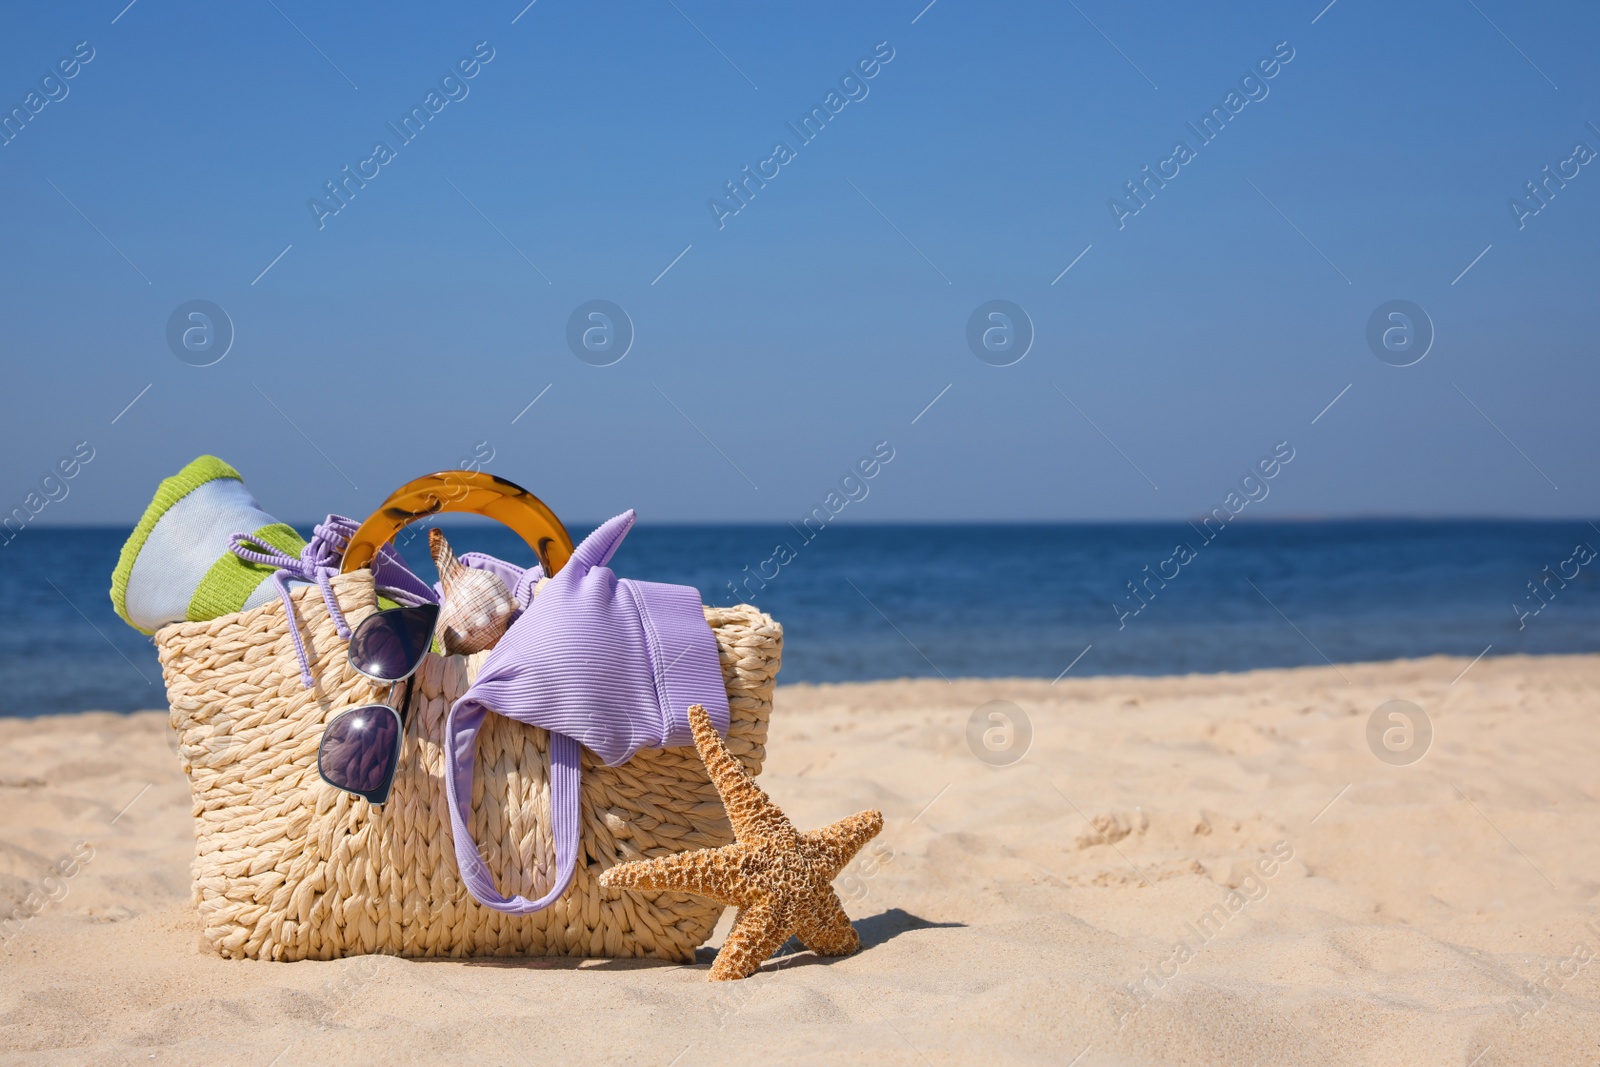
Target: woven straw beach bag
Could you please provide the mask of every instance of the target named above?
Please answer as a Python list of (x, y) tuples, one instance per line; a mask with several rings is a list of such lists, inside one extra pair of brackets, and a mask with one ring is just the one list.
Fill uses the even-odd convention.
[[(597, 876), (615, 863), (733, 841), (719, 797), (693, 747), (641, 751), (625, 764), (611, 768), (583, 749), (578, 866), (568, 892), (546, 909), (526, 915), (508, 915), (476, 903), (461, 880), (451, 840), (442, 740), (449, 708), (468, 688), (485, 656), (427, 656), (420, 669), (392, 794), (380, 808), (323, 783), (315, 764), (323, 726), (337, 711), (381, 699), (386, 689), (355, 673), (317, 586), (297, 586), (290, 596), (316, 686), (305, 689), (289, 628), (294, 624), (280, 601), (212, 620), (168, 625), (155, 635), (183, 766), (191, 784), (196, 835), (193, 896), (208, 940), (222, 956), (290, 961), (378, 953), (412, 957), (558, 955), (692, 960), (720, 916), (721, 906), (680, 893), (638, 894), (600, 888)], [(491, 714), (478, 740), (470, 828), (502, 892), (536, 898), (549, 890), (555, 876), (549, 793), (549, 736), (544, 730)], [(729, 746), (752, 774), (760, 771), (782, 642), (780, 624), (750, 605), (703, 609), (717, 645), (730, 705)], [(333, 576), (332, 590), (351, 627), (378, 608), (371, 570)]]

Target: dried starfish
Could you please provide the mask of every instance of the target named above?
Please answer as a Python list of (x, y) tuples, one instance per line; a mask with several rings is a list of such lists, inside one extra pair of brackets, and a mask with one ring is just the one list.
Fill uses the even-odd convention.
[(692, 705), (687, 712), (697, 748), (727, 810), (736, 839), (734, 844), (616, 865), (600, 875), (600, 884), (607, 887), (688, 892), (739, 909), (735, 922), (710, 971), (710, 981), (734, 980), (751, 976), (792, 933), (818, 955), (843, 956), (856, 952), (861, 942), (830, 883), (865, 844), (882, 830), (883, 818), (879, 810), (864, 811), (814, 831), (800, 833), (729, 752), (702, 706)]

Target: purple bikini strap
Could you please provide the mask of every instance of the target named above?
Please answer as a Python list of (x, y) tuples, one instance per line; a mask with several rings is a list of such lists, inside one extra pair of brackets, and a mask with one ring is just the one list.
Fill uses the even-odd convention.
[[(311, 539), (297, 558), (244, 532), (230, 535), (228, 547), (233, 554), (245, 562), (277, 568), (271, 576), (290, 622), (290, 632), (305, 688), (310, 689), (314, 685), (304, 644), (297, 625), (288, 582), (294, 580), (316, 584), (320, 590), (339, 637), (347, 642), (352, 634), (332, 589), (331, 578), (338, 573), (350, 538), (359, 526), (353, 520), (340, 515), (329, 515), (326, 521), (316, 526)], [(384, 545), (373, 565), (375, 585), (397, 602), (411, 606), (437, 600), (432, 590), (411, 572), (391, 546)]]
[(531, 902), (520, 894), (510, 899), (501, 894), (470, 830), (476, 743), (487, 709), (480, 702), (462, 700), (453, 707), (447, 719), (445, 737), (447, 768), (445, 780), (458, 868), (472, 896), (487, 907), (510, 914), (528, 914), (542, 910), (560, 898), (568, 889), (575, 871), (579, 838), (580, 744), (570, 736), (549, 732), (551, 821), (557, 866), (555, 882), (544, 896)]

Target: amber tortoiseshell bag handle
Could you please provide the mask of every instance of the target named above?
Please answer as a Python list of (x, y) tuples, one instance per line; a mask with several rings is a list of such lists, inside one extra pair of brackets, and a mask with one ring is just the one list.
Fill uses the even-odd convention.
[(570, 535), (551, 509), (532, 493), (510, 481), (482, 472), (455, 470), (424, 475), (397, 489), (357, 530), (346, 549), (341, 568), (345, 574), (371, 565), (379, 549), (410, 523), (427, 516), (448, 512), (472, 513), (492, 518), (516, 531), (534, 551), (547, 577), (555, 574), (569, 560), (574, 548)]

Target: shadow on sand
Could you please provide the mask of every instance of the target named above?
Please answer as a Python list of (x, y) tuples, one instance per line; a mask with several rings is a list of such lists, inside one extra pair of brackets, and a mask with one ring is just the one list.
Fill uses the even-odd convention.
[[(927, 920), (898, 908), (891, 908), (874, 915), (853, 921), (861, 942), (860, 952), (871, 950), (904, 933), (927, 929), (961, 928), (967, 924), (956, 922), (939, 923)], [(797, 966), (828, 965), (850, 957), (823, 957), (811, 952), (796, 938), (791, 938), (763, 965), (762, 974)], [(703, 947), (697, 951), (696, 963), (708, 966), (716, 959), (717, 950)]]
[[(599, 959), (550, 956), (546, 957), (484, 957), (455, 960), (446, 958), (414, 960), (418, 963), (456, 963), (470, 967), (489, 967), (523, 969), (627, 971), (681, 967), (685, 964), (655, 959)], [(860, 938), (862, 951), (871, 950), (904, 933), (928, 929), (962, 928), (967, 924), (956, 922), (932, 922), (898, 908), (891, 908), (877, 914), (853, 921)], [(790, 938), (763, 967), (763, 973), (795, 966), (827, 965), (845, 957), (820, 957), (809, 951), (796, 938)], [(717, 949), (702, 947), (697, 950), (694, 963), (688, 966), (708, 968), (717, 956)]]

